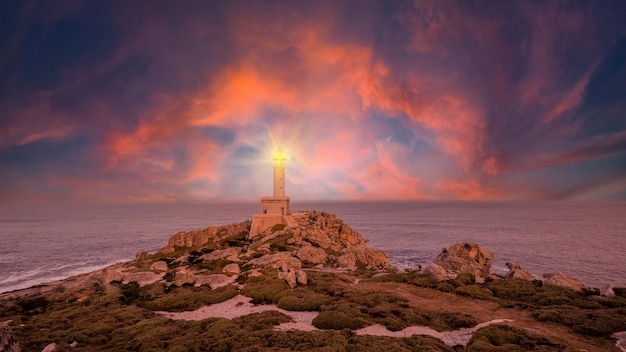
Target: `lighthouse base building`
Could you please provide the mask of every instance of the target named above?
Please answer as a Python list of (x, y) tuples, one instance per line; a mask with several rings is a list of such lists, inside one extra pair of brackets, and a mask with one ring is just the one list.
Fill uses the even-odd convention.
[(286, 159), (283, 154), (280, 148), (273, 160), (275, 161), (274, 168), (274, 178), (273, 182), (274, 190), (272, 197), (262, 197), (260, 213), (253, 215), (249, 238), (253, 238), (262, 232), (279, 224), (283, 224), (291, 226), (295, 225), (295, 222), (290, 215), (290, 201), (289, 197), (285, 196), (285, 167), (284, 163)]

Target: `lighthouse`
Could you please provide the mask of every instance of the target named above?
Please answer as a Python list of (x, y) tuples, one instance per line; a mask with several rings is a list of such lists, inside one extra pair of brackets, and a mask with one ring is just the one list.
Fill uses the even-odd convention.
[(291, 216), (290, 205), (290, 198), (286, 196), (285, 186), (286, 180), (286, 170), (285, 163), (287, 159), (282, 149), (278, 148), (272, 160), (274, 161), (273, 170), (273, 194), (271, 197), (267, 196), (261, 198), (261, 212), (253, 215), (250, 231), (249, 238), (253, 238), (260, 233), (278, 224), (290, 225), (295, 223)]
[(279, 148), (276, 153), (276, 154), (272, 160), (274, 160), (274, 171), (273, 194), (273, 198), (278, 198), (285, 197), (285, 164), (286, 158), (283, 153), (282, 148)]

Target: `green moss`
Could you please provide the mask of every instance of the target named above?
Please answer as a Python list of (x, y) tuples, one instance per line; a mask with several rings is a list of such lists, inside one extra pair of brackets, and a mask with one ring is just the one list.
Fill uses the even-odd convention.
[(470, 285), (466, 286), (462, 286), (455, 289), (454, 293), (459, 295), (477, 299), (485, 300), (493, 297), (492, 292), (487, 288), (482, 288), (476, 285)]
[(505, 325), (491, 325), (477, 331), (470, 340), (467, 347), (473, 351), (524, 351), (535, 350), (548, 351), (552, 350), (557, 351), (561, 351), (564, 347), (553, 343), (547, 339), (538, 335), (530, 334), (523, 330)]
[(279, 308), (291, 311), (319, 311), (321, 306), (329, 304), (332, 300), (330, 297), (316, 293), (306, 289), (301, 288), (297, 288), (292, 291), (287, 290), (281, 292), (274, 298), (278, 300), (277, 305)]
[(338, 330), (347, 329), (356, 330), (364, 327), (365, 323), (363, 319), (356, 317), (348, 312), (341, 310), (330, 310), (326, 311), (323, 311), (313, 320), (312, 325), (320, 329), (327, 329)]
[(249, 281), (241, 290), (242, 294), (251, 298), (253, 304), (273, 304), (278, 303), (278, 299), (277, 295), (283, 291), (288, 289), (289, 287), (282, 279), (265, 277), (249, 279)]
[(186, 287), (175, 287), (168, 291), (164, 289), (161, 293), (155, 290), (152, 295), (146, 293), (141, 299), (137, 301), (137, 305), (144, 308), (155, 311), (170, 311), (177, 312), (194, 310), (204, 306), (223, 302), (237, 295), (238, 291), (236, 287), (230, 285), (214, 289), (207, 287), (196, 287), (192, 286)]
[(615, 332), (626, 330), (626, 309), (616, 309), (588, 310), (570, 306), (560, 306), (556, 307), (544, 308), (532, 313), (533, 317), (539, 321), (544, 322), (552, 322), (571, 327), (574, 332), (587, 336), (608, 337)]

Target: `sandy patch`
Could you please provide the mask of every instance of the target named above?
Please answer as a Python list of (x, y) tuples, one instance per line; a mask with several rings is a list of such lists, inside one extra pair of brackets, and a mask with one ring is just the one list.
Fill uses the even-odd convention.
[[(193, 311), (179, 312), (165, 312), (161, 311), (155, 312), (173, 320), (201, 320), (214, 317), (230, 319), (255, 313), (274, 310), (291, 317), (292, 322), (283, 323), (275, 327), (276, 330), (285, 331), (289, 330), (308, 331), (319, 330), (311, 324), (313, 319), (320, 313), (316, 312), (295, 312), (283, 310), (274, 305), (253, 305), (250, 298), (242, 295), (238, 295), (227, 301), (209, 306), (205, 306)], [(413, 326), (394, 332), (381, 325), (374, 325), (354, 331), (360, 335), (366, 335), (400, 337), (408, 337), (414, 335), (428, 335), (439, 339), (449, 346), (461, 345), (465, 346), (471, 338), (474, 332), (488, 325), (513, 321), (509, 319), (497, 319), (479, 324), (472, 328), (467, 328), (451, 331), (440, 332), (426, 326)]]
[(461, 345), (466, 346), (474, 333), (481, 328), (494, 324), (513, 321), (509, 319), (495, 319), (493, 320), (479, 324), (472, 328), (464, 328), (452, 331), (439, 332), (429, 327), (423, 326), (411, 326), (399, 331), (394, 332), (379, 324), (360, 329), (355, 331), (359, 335), (389, 336), (390, 337), (408, 337), (414, 335), (428, 335), (442, 340), (445, 344), (450, 346)]
[(287, 311), (279, 308), (275, 305), (253, 305), (250, 298), (242, 295), (238, 295), (233, 298), (224, 302), (208, 306), (205, 306), (193, 311), (179, 312), (164, 312), (160, 311), (156, 313), (175, 320), (201, 320), (213, 317), (231, 319), (242, 316), (272, 310), (274, 310), (289, 316), (293, 321), (288, 323), (283, 323), (276, 327), (277, 330), (294, 330), (307, 331), (318, 330), (312, 324), (313, 320), (320, 312), (297, 312)]

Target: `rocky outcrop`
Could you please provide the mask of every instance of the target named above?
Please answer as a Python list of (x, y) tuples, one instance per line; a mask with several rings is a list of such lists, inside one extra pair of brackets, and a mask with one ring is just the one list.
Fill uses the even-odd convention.
[(482, 283), (492, 274), (490, 261), (494, 258), (493, 253), (487, 249), (481, 247), (475, 243), (457, 243), (446, 249), (444, 248), (433, 263), (442, 267), (446, 272), (449, 279), (455, 278), (464, 273), (468, 273), (473, 274), (477, 283)]
[(510, 271), (505, 274), (505, 278), (510, 279), (519, 279), (531, 281), (535, 279), (535, 277), (527, 271), (522, 268), (521, 267), (518, 263), (514, 262), (507, 262), (506, 265), (509, 269), (509, 270)]
[(258, 258), (250, 260), (247, 264), (253, 267), (258, 267), (277, 268), (284, 264), (291, 268), (301, 269), (303, 263), (297, 258), (292, 256), (290, 252), (278, 252), (271, 254), (267, 254)]
[(552, 273), (547, 273), (543, 274), (543, 280), (544, 284), (547, 284), (559, 286), (566, 287), (579, 292), (583, 291), (584, 286), (580, 282), (577, 278), (561, 272), (556, 272)]
[(11, 320), (8, 321), (0, 322), (0, 351), (13, 352), (17, 352), (21, 351), (18, 341), (17, 341), (13, 332), (10, 326)]
[(316, 264), (326, 264), (328, 255), (324, 249), (315, 247), (307, 243), (305, 243), (301, 248), (297, 250), (296, 255), (303, 263)]
[(185, 232), (179, 232), (170, 238), (166, 247), (162, 248), (159, 252), (164, 254), (173, 253), (176, 247), (195, 247), (204, 245), (210, 241), (219, 241), (240, 234), (247, 234), (250, 226), (250, 221), (246, 221), (238, 224), (234, 224), (216, 227), (211, 227), (201, 230), (196, 230)]
[(295, 288), (299, 284), (306, 285), (308, 280), (306, 274), (303, 270), (290, 267), (284, 263), (281, 263), (278, 268), (278, 272), (277, 277), (284, 280), (291, 288)]

